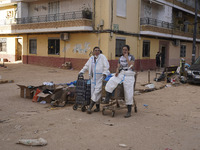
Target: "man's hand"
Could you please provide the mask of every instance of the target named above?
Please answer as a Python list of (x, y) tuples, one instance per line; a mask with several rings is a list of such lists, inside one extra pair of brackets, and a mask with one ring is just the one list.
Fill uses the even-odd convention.
[(128, 58), (128, 53), (124, 54), (124, 56), (127, 60)]
[(120, 72), (116, 72), (115, 75), (117, 77), (119, 73)]

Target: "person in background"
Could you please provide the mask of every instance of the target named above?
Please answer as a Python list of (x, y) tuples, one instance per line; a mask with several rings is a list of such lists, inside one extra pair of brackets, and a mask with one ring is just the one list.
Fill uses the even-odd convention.
[(156, 57), (156, 66), (159, 70), (160, 66), (160, 55), (161, 57), (160, 52), (157, 52)]
[(86, 63), (82, 69), (79, 73), (79, 75), (83, 75), (88, 69), (89, 73), (89, 77), (91, 80), (91, 102), (87, 111), (88, 114), (90, 114), (92, 113), (92, 109), (95, 103), (96, 103), (96, 109), (93, 111), (97, 112), (100, 111), (100, 104), (99, 102), (101, 98), (102, 85), (102, 81), (105, 79), (108, 74), (110, 74), (109, 67), (109, 63), (106, 57), (102, 54), (101, 54), (102, 52), (99, 47), (94, 47), (93, 50), (93, 54)]
[(106, 96), (104, 101), (101, 102), (104, 104), (108, 104), (114, 90), (117, 86), (119, 84), (123, 83), (125, 100), (127, 107), (128, 110), (125, 116), (123, 117), (127, 118), (131, 116), (131, 112), (133, 103), (134, 90), (135, 76), (134, 67), (134, 63), (135, 59), (133, 55), (130, 55), (130, 49), (129, 45), (124, 45), (122, 48), (122, 55), (119, 60), (117, 69), (115, 75), (116, 76), (111, 77), (109, 81), (107, 83), (105, 88), (106, 92)]

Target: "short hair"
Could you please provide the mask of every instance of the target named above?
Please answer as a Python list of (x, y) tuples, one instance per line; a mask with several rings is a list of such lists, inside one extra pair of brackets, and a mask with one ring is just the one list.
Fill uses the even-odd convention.
[(100, 51), (100, 48), (97, 46), (93, 48), (93, 52), (97, 47)]
[(125, 45), (121, 48), (126, 47), (127, 47), (128, 51), (130, 50), (130, 46), (129, 45)]

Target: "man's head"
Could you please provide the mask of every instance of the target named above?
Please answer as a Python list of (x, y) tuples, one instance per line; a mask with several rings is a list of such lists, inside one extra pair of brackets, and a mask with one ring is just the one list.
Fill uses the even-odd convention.
[(128, 45), (124, 45), (122, 48), (122, 54), (124, 55), (125, 54), (129, 54), (130, 48), (130, 46)]
[(99, 55), (101, 50), (100, 49), (99, 47), (94, 47), (93, 50), (93, 55), (98, 56)]

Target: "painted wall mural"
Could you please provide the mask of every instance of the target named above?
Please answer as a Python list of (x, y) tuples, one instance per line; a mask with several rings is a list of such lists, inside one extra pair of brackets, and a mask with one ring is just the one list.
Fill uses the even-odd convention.
[(85, 42), (83, 47), (82, 49), (82, 44), (76, 44), (73, 50), (74, 53), (84, 54), (88, 53), (86, 52), (89, 51), (90, 47), (89, 48), (90, 43), (89, 42)]

